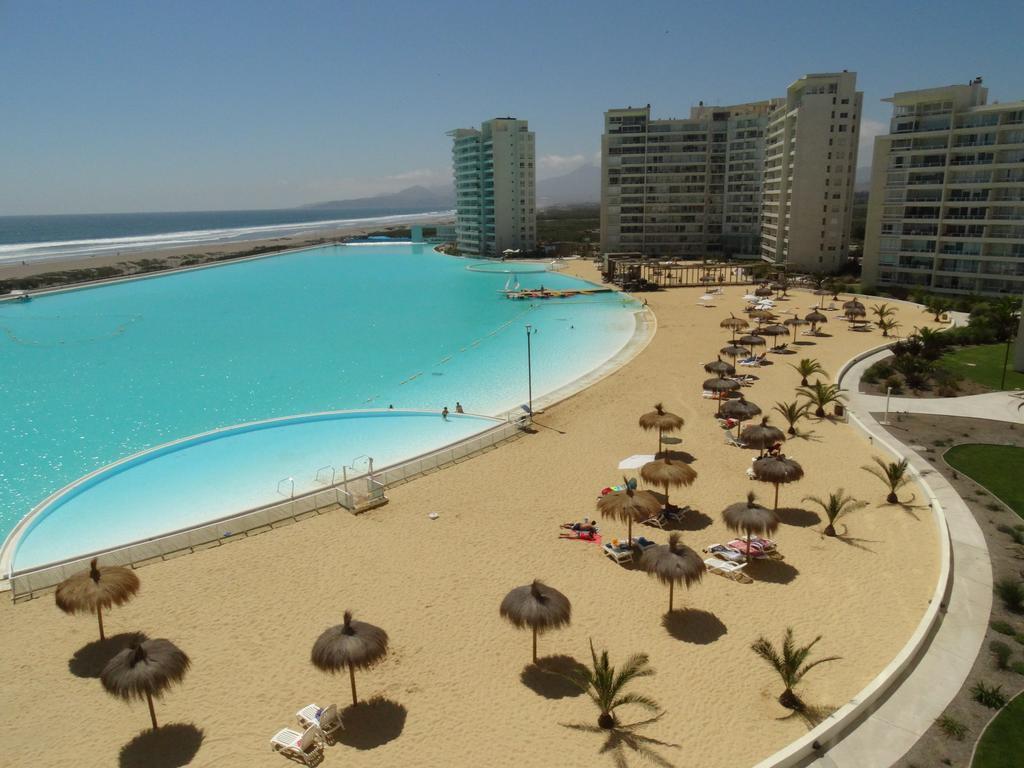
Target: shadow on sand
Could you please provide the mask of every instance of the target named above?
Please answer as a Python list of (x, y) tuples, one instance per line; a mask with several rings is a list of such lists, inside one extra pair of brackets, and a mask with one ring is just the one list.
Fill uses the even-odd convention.
[(204, 739), (204, 732), (192, 724), (175, 723), (164, 725), (158, 728), (145, 731), (121, 748), (119, 756), (119, 768), (178, 768), (189, 764), (198, 752)]
[(524, 666), (520, 676), (521, 682), (536, 693), (550, 699), (558, 699), (583, 695), (584, 691), (565, 676), (586, 672), (587, 667), (573, 657), (566, 655), (555, 655), (538, 659), (537, 663)]
[(820, 515), (816, 512), (800, 508), (778, 508), (777, 513), (780, 522), (786, 525), (790, 525), (796, 527), (811, 527), (822, 522)]
[(768, 583), (787, 584), (793, 581), (799, 573), (798, 569), (788, 563), (778, 560), (763, 559), (759, 560), (752, 560), (748, 568), (751, 577), (756, 581)]
[(68, 668), (73, 675), (83, 678), (99, 678), (104, 667), (116, 654), (136, 643), (147, 639), (146, 635), (140, 632), (122, 633), (109, 637), (104, 640), (95, 640), (81, 647), (68, 661)]
[(662, 459), (667, 458), (671, 460), (683, 462), (689, 464), (696, 461), (696, 457), (686, 451), (678, 450), (663, 450), (655, 454), (656, 459)]
[(616, 768), (625, 768), (629, 765), (627, 757), (631, 750), (642, 761), (664, 768), (674, 768), (674, 764), (657, 752), (653, 747), (664, 747), (678, 749), (681, 745), (665, 742), (639, 734), (638, 730), (659, 720), (664, 712), (653, 718), (632, 724), (619, 724), (611, 729), (603, 729), (595, 725), (580, 723), (562, 723), (563, 727), (583, 732), (603, 735), (607, 737), (599, 749), (597, 754), (609, 754)]
[(336, 741), (361, 750), (369, 750), (383, 745), (399, 737), (403, 731), (407, 716), (407, 710), (403, 705), (383, 697), (375, 697), (370, 700), (346, 707), (342, 712), (342, 728), (336, 737)]
[(775, 719), (781, 722), (798, 719), (804, 723), (808, 730), (812, 730), (822, 722), (838, 708), (834, 706), (810, 704), (803, 702), (803, 708), (799, 710), (793, 710), (788, 714)]
[(671, 636), (681, 641), (701, 645), (709, 644), (715, 641), (728, 632), (727, 628), (715, 614), (700, 609), (687, 608), (665, 613), (662, 618), (662, 625)]

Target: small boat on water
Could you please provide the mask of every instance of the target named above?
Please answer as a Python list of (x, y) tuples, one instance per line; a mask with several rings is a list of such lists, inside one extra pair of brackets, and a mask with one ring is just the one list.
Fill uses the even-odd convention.
[(518, 300), (531, 299), (570, 298), (568, 297), (591, 295), (612, 292), (610, 288), (578, 289), (557, 290), (541, 288), (536, 289), (516, 290), (504, 291), (506, 298)]

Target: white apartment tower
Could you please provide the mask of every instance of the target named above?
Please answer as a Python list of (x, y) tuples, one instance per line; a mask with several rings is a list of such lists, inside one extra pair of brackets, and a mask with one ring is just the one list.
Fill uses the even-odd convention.
[(447, 134), (453, 138), (453, 167), (456, 191), (456, 240), (459, 251), (466, 254), (492, 257), (499, 256), (507, 249), (533, 251), (536, 244), (535, 186), (535, 135), (529, 130), (527, 121), (506, 117), (483, 122), (480, 129), (456, 129)]
[(863, 262), (863, 280), (867, 285), (919, 287), (936, 292), (991, 295), (1024, 293), (1024, 101), (987, 105), (987, 91), (979, 77), (971, 83), (898, 93), (886, 100), (894, 105), (889, 134), (876, 137)]
[(737, 254), (756, 254), (763, 162), (763, 135), (774, 101), (766, 101), (730, 106), (706, 106), (702, 103), (685, 119), (651, 119), (650, 106), (606, 111), (602, 148), (601, 231), (602, 251), (636, 251), (647, 255), (694, 259)]
[(848, 256), (862, 98), (862, 93), (856, 90), (856, 74), (844, 71), (840, 73), (812, 74), (802, 77), (789, 86), (785, 99), (771, 114), (765, 140), (765, 162), (761, 222), (761, 254), (763, 260), (812, 272), (833, 272), (843, 265)]

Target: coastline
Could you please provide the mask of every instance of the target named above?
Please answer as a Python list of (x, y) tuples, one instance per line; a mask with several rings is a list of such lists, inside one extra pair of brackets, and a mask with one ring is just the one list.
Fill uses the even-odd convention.
[[(54, 258), (17, 264), (0, 265), (0, 281), (17, 280), (61, 272), (110, 268), (117, 268), (123, 271), (108, 277), (121, 277), (175, 269), (209, 263), (335, 243), (354, 237), (363, 237), (372, 232), (405, 228), (412, 224), (428, 226), (449, 223), (453, 220), (451, 216), (412, 215), (377, 225), (363, 224), (343, 227), (319, 229), (287, 236), (239, 241), (230, 243), (182, 246), (160, 249), (123, 250), (113, 254), (105, 253), (87, 257)], [(49, 283), (47, 287), (76, 284), (81, 279)]]

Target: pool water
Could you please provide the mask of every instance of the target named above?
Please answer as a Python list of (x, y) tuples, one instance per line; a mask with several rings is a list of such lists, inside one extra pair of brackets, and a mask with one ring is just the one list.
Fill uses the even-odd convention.
[[(279, 256), (38, 297), (27, 303), (0, 303), (0, 537), (4, 537), (31, 508), (58, 489), (96, 469), (147, 448), (221, 427), (297, 414), (358, 408), (453, 409), (457, 400), (471, 413), (497, 414), (526, 402), (526, 324), (530, 323), (534, 398), (571, 382), (614, 356), (634, 334), (636, 302), (614, 294), (531, 302), (506, 300), (501, 293), (509, 274), (466, 271), (467, 261), (435, 253), (428, 245), (362, 247), (330, 246)], [(588, 284), (556, 272), (518, 275), (521, 287), (580, 288)], [(74, 516), (74, 526), (107, 525), (99, 507)], [(176, 529), (178, 518), (157, 519), (150, 528)], [(266, 480), (276, 486), (280, 473)]]

